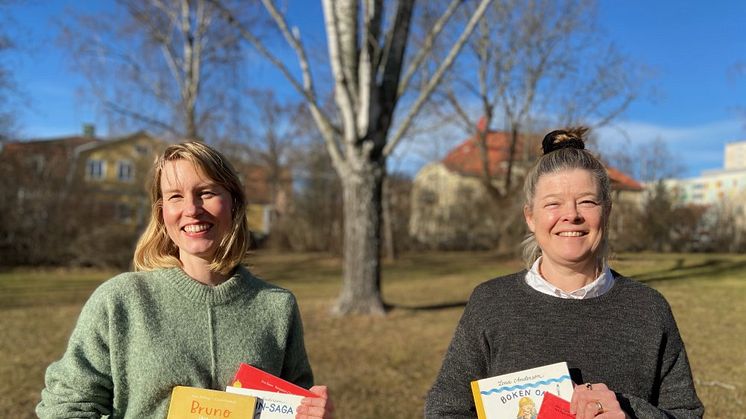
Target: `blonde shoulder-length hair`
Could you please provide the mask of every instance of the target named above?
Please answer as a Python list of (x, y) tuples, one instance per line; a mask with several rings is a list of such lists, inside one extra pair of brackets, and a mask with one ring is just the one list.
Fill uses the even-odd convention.
[(250, 244), (250, 236), (246, 210), (247, 204), (243, 188), (234, 168), (221, 153), (201, 142), (192, 141), (169, 146), (155, 161), (150, 182), (151, 216), (147, 227), (138, 241), (133, 258), (133, 266), (136, 271), (148, 271), (161, 268), (180, 267), (179, 249), (167, 234), (163, 219), (163, 196), (161, 188), (161, 178), (166, 162), (184, 160), (191, 163), (208, 178), (226, 189), (230, 193), (232, 200), (232, 229), (220, 242), (210, 266), (212, 271), (228, 274), (243, 261)]

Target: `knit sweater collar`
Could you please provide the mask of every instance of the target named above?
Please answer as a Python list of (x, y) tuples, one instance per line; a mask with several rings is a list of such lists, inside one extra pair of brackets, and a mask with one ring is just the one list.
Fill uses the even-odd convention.
[(203, 284), (190, 277), (180, 268), (175, 267), (159, 270), (158, 274), (172, 286), (175, 288), (178, 293), (195, 302), (202, 303), (209, 305), (217, 305), (224, 304), (232, 300), (238, 296), (249, 292), (252, 287), (253, 277), (249, 271), (244, 267), (240, 265), (233, 272), (232, 276), (218, 286), (211, 286)]

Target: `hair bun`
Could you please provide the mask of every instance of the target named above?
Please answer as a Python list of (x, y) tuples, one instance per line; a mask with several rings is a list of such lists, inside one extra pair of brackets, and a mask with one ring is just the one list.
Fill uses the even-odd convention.
[(552, 131), (545, 136), (542, 142), (542, 147), (544, 155), (554, 151), (566, 148), (572, 148), (581, 150), (585, 149), (584, 136), (588, 129), (583, 127), (576, 128), (557, 130)]

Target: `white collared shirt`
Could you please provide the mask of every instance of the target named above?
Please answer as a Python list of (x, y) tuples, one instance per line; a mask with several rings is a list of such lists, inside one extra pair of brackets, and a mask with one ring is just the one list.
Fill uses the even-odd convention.
[(532, 266), (525, 276), (526, 283), (534, 289), (542, 293), (560, 298), (569, 299), (583, 299), (597, 297), (602, 295), (612, 288), (614, 283), (614, 279), (609, 267), (605, 265), (602, 270), (601, 274), (592, 282), (583, 287), (571, 292), (567, 292), (560, 289), (555, 286), (542, 277), (539, 271), (541, 257), (539, 257)]

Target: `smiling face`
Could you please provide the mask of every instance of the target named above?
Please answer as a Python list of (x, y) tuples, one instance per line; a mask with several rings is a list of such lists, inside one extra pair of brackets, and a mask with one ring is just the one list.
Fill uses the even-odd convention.
[(535, 236), (542, 253), (542, 268), (569, 268), (595, 277), (597, 252), (603, 237), (603, 227), (606, 216), (597, 183), (590, 172), (582, 169), (570, 169), (546, 174), (540, 177), (536, 184), (533, 202), (524, 208), (525, 220), (530, 230)]
[(179, 249), (179, 259), (185, 267), (197, 262), (211, 262), (220, 243), (232, 230), (232, 198), (227, 189), (208, 178), (192, 163), (186, 160), (181, 159), (168, 161), (164, 164), (160, 182), (163, 202), (162, 213), (164, 224), (169, 237)]

